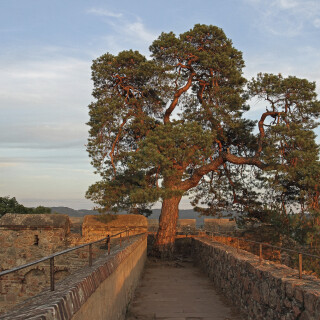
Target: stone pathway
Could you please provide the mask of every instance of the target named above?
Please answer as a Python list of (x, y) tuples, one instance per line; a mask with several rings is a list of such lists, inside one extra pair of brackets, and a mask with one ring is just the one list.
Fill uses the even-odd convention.
[(160, 262), (149, 259), (146, 265), (143, 278), (135, 293), (134, 298), (129, 307), (126, 320), (149, 320), (154, 319), (169, 320), (242, 320), (238, 311), (217, 292), (212, 283), (199, 269), (193, 266), (191, 262)]

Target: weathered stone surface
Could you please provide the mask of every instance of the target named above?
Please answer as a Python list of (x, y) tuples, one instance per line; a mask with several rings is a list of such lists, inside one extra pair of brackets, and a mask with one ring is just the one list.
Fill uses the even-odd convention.
[(60, 228), (64, 229), (67, 234), (70, 229), (70, 221), (68, 216), (63, 214), (20, 214), (8, 213), (1, 217), (0, 222), (0, 229), (23, 229), (28, 228), (30, 229), (35, 228), (39, 229), (50, 228), (50, 229), (55, 228)]
[(159, 227), (159, 220), (157, 219), (149, 219), (147, 220), (148, 224), (148, 231), (151, 232), (157, 232), (157, 231)]
[[(50, 255), (56, 252), (66, 249), (70, 246), (69, 238), (70, 226), (70, 221), (67, 215), (55, 214), (15, 214), (7, 213), (0, 220), (0, 271), (10, 269)], [(7, 310), (19, 302), (38, 293), (45, 288), (49, 286), (49, 264), (44, 262), (8, 275), (0, 279), (0, 313)], [(75, 254), (72, 254), (67, 256), (67, 261), (61, 257), (57, 258), (55, 262), (55, 276), (57, 281), (70, 274), (73, 267), (70, 267), (70, 262), (75, 260)], [(80, 259), (76, 253), (77, 259)]]
[(131, 214), (122, 215), (118, 214), (115, 219), (107, 223), (98, 220), (97, 215), (89, 215), (85, 216), (82, 226), (82, 233), (84, 242), (88, 242), (98, 240), (107, 236), (108, 235), (114, 235), (127, 229), (125, 228), (130, 228), (130, 235), (139, 234), (147, 231), (148, 225), (147, 218), (141, 215)]
[(201, 266), (217, 286), (221, 288), (225, 295), (237, 304), (243, 312), (247, 314), (249, 320), (255, 320), (259, 319), (268, 320), (272, 320), (315, 319), (320, 320), (320, 280), (312, 276), (303, 276), (302, 280), (299, 279), (298, 271), (285, 266), (271, 262), (263, 261), (261, 264), (258, 257), (250, 253), (227, 246), (221, 243), (211, 241), (205, 238), (195, 238), (192, 244), (194, 261)]
[[(0, 220), (0, 271), (10, 269), (49, 256), (54, 253), (88, 242), (89, 239), (82, 238), (80, 234), (70, 233), (70, 221), (68, 215), (52, 214), (6, 214)], [(46, 261), (5, 276), (0, 279), (0, 313), (10, 310), (16, 304), (39, 293), (50, 286), (50, 271), (49, 262)], [(60, 281), (88, 264), (88, 259), (89, 255), (87, 247), (56, 257), (54, 261), (55, 266), (54, 273), (54, 277), (56, 282)], [(106, 244), (103, 242), (92, 245), (93, 260), (106, 252)], [(111, 250), (118, 240), (120, 239), (111, 239)], [(103, 238), (101, 235), (97, 239)]]
[(204, 230), (211, 232), (217, 232), (234, 231), (236, 227), (236, 223), (235, 220), (231, 220), (227, 218), (205, 218), (204, 221)]
[(66, 278), (56, 285), (55, 291), (45, 290), (38, 295), (27, 300), (16, 306), (14, 310), (0, 316), (0, 320), (25, 320), (29, 319), (58, 320), (63, 320), (72, 319), (76, 320), (99, 319), (124, 319), (127, 304), (132, 296), (141, 274), (146, 257), (146, 235), (140, 235), (133, 238), (130, 243), (126, 242), (123, 246), (122, 250), (115, 251), (109, 255), (103, 255), (93, 263), (92, 267), (84, 267), (71, 277)]

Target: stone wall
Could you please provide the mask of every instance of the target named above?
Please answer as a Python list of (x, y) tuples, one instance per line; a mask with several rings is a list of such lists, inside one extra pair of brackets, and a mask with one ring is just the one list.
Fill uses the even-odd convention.
[[(10, 269), (42, 258), (82, 243), (80, 234), (70, 234), (70, 221), (67, 215), (53, 214), (6, 214), (0, 220), (0, 271)], [(4, 276), (0, 280), (0, 313), (10, 310), (18, 303), (39, 293), (50, 286), (49, 267), (49, 260)], [(62, 256), (55, 258), (55, 280), (58, 281), (70, 275), (80, 268), (88, 264), (88, 247), (74, 251)], [(93, 245), (93, 259), (107, 251), (100, 248), (101, 244)]]
[(112, 253), (110, 256), (104, 255), (95, 261), (92, 267), (86, 267), (81, 269), (73, 276), (63, 280), (57, 284), (54, 292), (47, 290), (35, 297), (29, 299), (18, 306), (11, 312), (0, 316), (0, 320), (17, 320), (38, 319), (47, 320), (51, 319), (62, 320), (71, 319), (76, 320), (99, 319), (124, 319), (127, 306), (132, 296), (140, 278), (146, 258), (147, 238), (145, 234), (144, 235), (134, 236), (130, 242), (125, 242), (122, 249)]
[(204, 221), (204, 230), (211, 232), (227, 232), (234, 231), (236, 228), (236, 221), (225, 218), (205, 218)]
[(70, 232), (70, 221), (67, 215), (53, 214), (12, 214), (10, 213), (3, 216), (0, 220), (0, 271), (6, 270), (49, 255), (55, 252), (62, 251), (68, 247), (68, 242), (67, 238)]
[(99, 216), (95, 215), (89, 215), (85, 216), (82, 226), (82, 230), (83, 242), (89, 242), (98, 240), (107, 236), (108, 235), (114, 235), (129, 228), (131, 229), (130, 236), (135, 234), (139, 234), (147, 231), (148, 223), (147, 218), (141, 215), (130, 214), (120, 215), (115, 215), (115, 219), (107, 223), (99, 220)]
[(178, 219), (177, 226), (177, 232), (179, 232), (187, 234), (189, 233), (194, 234), (196, 230), (196, 219)]
[(303, 279), (299, 280), (298, 271), (282, 265), (266, 261), (259, 262), (259, 258), (253, 254), (227, 246), (226, 245), (201, 238), (194, 238), (192, 244), (193, 256), (194, 260), (208, 275), (213, 281), (217, 287), (247, 315), (249, 320), (291, 320), (295, 319), (304, 320), (320, 320), (320, 280), (313, 276), (303, 275)]
[[(196, 230), (196, 219), (178, 219), (177, 224), (177, 232), (181, 233), (194, 234)], [(148, 231), (151, 232), (157, 232), (159, 227), (159, 219), (149, 219), (147, 220), (148, 224)]]
[(148, 224), (148, 231), (151, 232), (157, 232), (159, 227), (159, 219), (149, 219), (147, 220)]

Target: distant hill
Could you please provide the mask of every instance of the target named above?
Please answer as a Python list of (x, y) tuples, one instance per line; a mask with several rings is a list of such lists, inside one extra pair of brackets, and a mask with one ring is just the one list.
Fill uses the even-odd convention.
[(52, 213), (56, 212), (54, 213), (66, 214), (71, 217), (83, 217), (86, 215), (91, 215), (98, 214), (98, 212), (94, 210), (90, 210), (84, 209), (76, 210), (71, 208), (65, 207), (51, 207)]
[[(52, 213), (57, 212), (55, 213), (66, 214), (71, 217), (83, 217), (86, 215), (90, 215), (99, 214), (99, 212), (95, 210), (90, 210), (84, 209), (76, 210), (71, 208), (65, 207), (51, 207)], [(184, 210), (179, 210), (179, 218), (182, 219), (196, 219), (196, 222), (197, 226), (203, 225), (204, 221), (204, 218), (211, 218), (209, 217), (203, 216), (199, 216), (199, 213), (196, 212), (192, 209), (186, 209)], [(147, 218), (152, 219), (159, 219), (160, 213), (161, 213), (161, 209), (153, 209), (151, 215)], [(121, 212), (118, 214), (124, 214), (127, 212)]]

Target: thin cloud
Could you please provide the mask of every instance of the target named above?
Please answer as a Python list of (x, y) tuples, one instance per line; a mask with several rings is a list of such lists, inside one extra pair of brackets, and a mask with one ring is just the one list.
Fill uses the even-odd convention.
[(52, 149), (69, 148), (73, 147), (80, 148), (84, 148), (87, 136), (87, 129), (85, 125), (80, 123), (79, 124), (73, 123), (63, 123), (53, 122), (48, 124), (28, 125), (30, 124), (20, 125), (15, 125), (11, 124), (0, 127), (0, 146), (8, 148), (13, 148), (20, 147), (18, 148)]
[(292, 37), (302, 34), (307, 27), (320, 28), (320, 1), (316, 0), (272, 0), (274, 1), (266, 0), (245, 0), (245, 2), (254, 8), (258, 13), (259, 20), (256, 20), (256, 24), (274, 35)]
[(126, 50), (129, 48), (136, 50), (138, 50), (142, 53), (147, 56), (149, 55), (149, 45), (156, 39), (158, 35), (148, 30), (144, 24), (138, 19), (138, 21), (131, 22), (131, 21), (122, 20), (121, 23), (117, 23), (110, 21), (107, 22), (113, 28), (113, 33), (103, 37), (107, 44), (108, 51), (115, 54), (122, 50)]
[(0, 168), (16, 167), (20, 164), (17, 163), (11, 162), (0, 162)]
[(151, 43), (156, 39), (159, 33), (155, 33), (149, 30), (143, 22), (141, 18), (137, 16), (133, 16), (129, 17), (121, 13), (115, 13), (108, 10), (102, 9), (97, 9), (93, 8), (88, 11), (90, 13), (101, 16), (115, 18), (117, 19), (105, 19), (103, 22), (107, 24), (111, 27), (112, 32), (108, 32), (105, 36), (101, 37), (104, 43), (104, 48), (107, 48), (107, 51), (116, 54), (120, 51), (130, 48), (132, 48), (141, 52), (146, 55), (150, 54), (149, 53), (148, 48)]
[(115, 13), (111, 11), (104, 9), (96, 8), (92, 8), (87, 11), (89, 14), (93, 14), (99, 16), (103, 16), (116, 18), (120, 18), (124, 15), (121, 13)]

